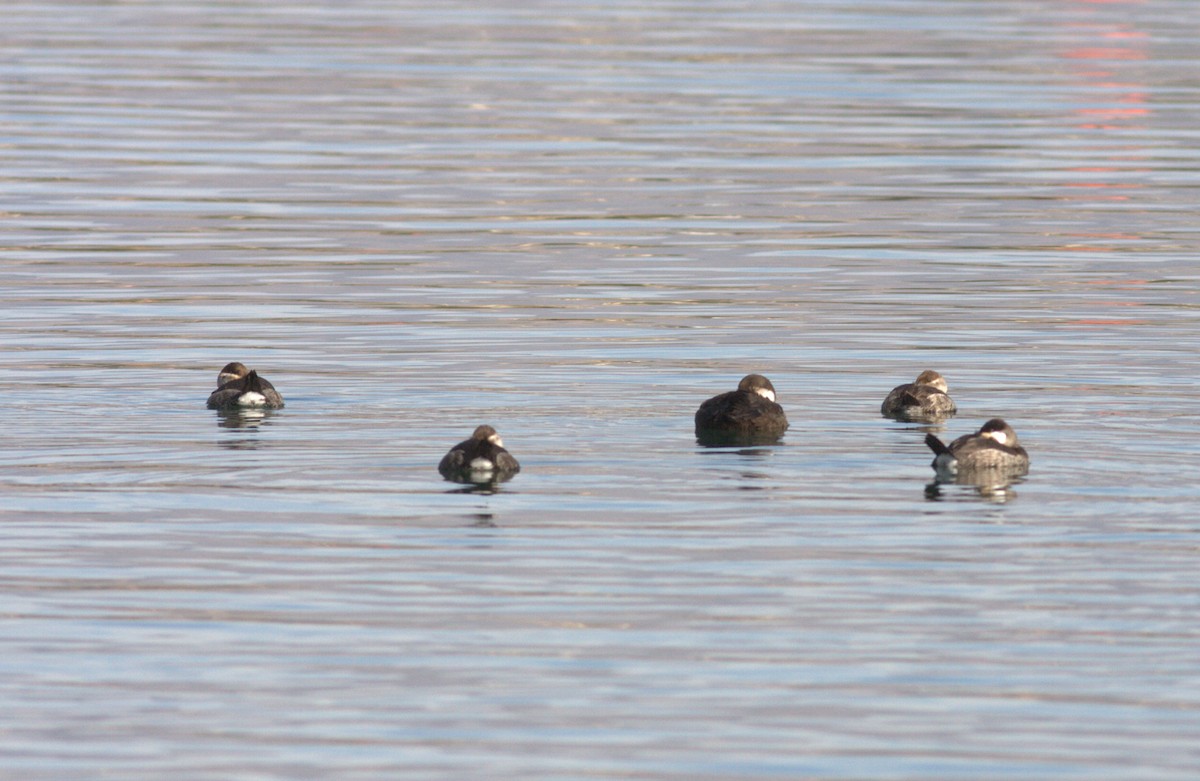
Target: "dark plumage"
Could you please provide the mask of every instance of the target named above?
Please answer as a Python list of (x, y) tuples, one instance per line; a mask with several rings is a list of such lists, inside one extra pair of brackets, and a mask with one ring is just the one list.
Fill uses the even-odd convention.
[(737, 390), (721, 394), (705, 401), (695, 413), (695, 434), (703, 442), (767, 442), (777, 440), (787, 429), (789, 424), (783, 409), (775, 400), (775, 390), (771, 382), (763, 375), (749, 374), (740, 381)]
[(947, 445), (931, 433), (926, 435), (925, 443), (936, 454), (932, 464), (934, 469), (943, 474), (958, 475), (968, 472), (1001, 472), (1022, 474), (1028, 470), (1029, 460), (1027, 452), (1019, 443), (1015, 432), (1003, 419), (993, 418), (985, 423), (977, 432), (959, 437)]
[(914, 383), (897, 386), (887, 396), (881, 406), (881, 413), (885, 416), (903, 420), (922, 419), (942, 419), (948, 417), (956, 412), (956, 405), (948, 394), (948, 385), (943, 376), (932, 370), (925, 370), (917, 377)]
[(284, 407), (284, 400), (269, 381), (257, 375), (257, 371), (249, 370), (241, 363), (233, 362), (225, 366), (218, 375), (218, 388), (211, 393), (207, 401), (207, 407), (215, 409), (227, 409), (247, 407), (276, 409)]
[(442, 459), (438, 467), (439, 472), (448, 479), (471, 482), (483, 482), (506, 479), (520, 471), (520, 464), (504, 447), (500, 437), (494, 428), (488, 425), (481, 425), (476, 428), (470, 438), (455, 445)]

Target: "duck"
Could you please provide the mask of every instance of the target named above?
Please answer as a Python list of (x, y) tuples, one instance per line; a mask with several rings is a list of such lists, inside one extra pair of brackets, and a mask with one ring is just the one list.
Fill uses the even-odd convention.
[(213, 409), (256, 408), (278, 409), (284, 407), (284, 400), (269, 381), (259, 376), (255, 370), (250, 370), (241, 362), (231, 362), (220, 370), (217, 381), (218, 387), (208, 396), (207, 407)]
[(520, 465), (504, 446), (501, 438), (496, 429), (489, 425), (479, 425), (469, 438), (455, 445), (440, 461), (438, 470), (446, 479), (469, 482), (485, 482), (506, 480), (520, 471)]
[(881, 406), (881, 415), (902, 420), (921, 419), (943, 419), (955, 414), (957, 410), (955, 403), (948, 394), (948, 385), (945, 379), (938, 371), (926, 370), (919, 374), (914, 382), (897, 386), (887, 396)]
[(695, 414), (695, 434), (703, 442), (734, 441), (775, 441), (784, 434), (790, 424), (782, 407), (776, 400), (776, 391), (770, 380), (761, 374), (749, 374), (742, 378), (736, 390), (720, 394), (703, 402)]
[(1021, 445), (1013, 428), (1001, 418), (992, 418), (983, 424), (977, 432), (958, 437), (948, 445), (932, 434), (926, 434), (925, 443), (936, 454), (931, 466), (940, 474), (960, 475), (966, 472), (1002, 472), (1012, 474), (1024, 474), (1028, 469), (1030, 461), (1027, 451)]

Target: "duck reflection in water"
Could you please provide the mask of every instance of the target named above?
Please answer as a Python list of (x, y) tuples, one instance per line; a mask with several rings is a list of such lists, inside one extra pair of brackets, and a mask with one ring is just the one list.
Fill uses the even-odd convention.
[(698, 451), (702, 454), (717, 455), (724, 453), (733, 453), (751, 460), (763, 460), (773, 455), (776, 450), (768, 445), (778, 444), (778, 439), (758, 444), (742, 442), (728, 442), (717, 439), (711, 440), (698, 441), (702, 449)]
[[(273, 411), (265, 408), (230, 408), (215, 410), (218, 428), (230, 430), (230, 435), (219, 441), (220, 446), (229, 449), (257, 449), (261, 443), (257, 436), (257, 430), (270, 424)], [(241, 435), (233, 435), (235, 431)]]
[(488, 496), (498, 494), (503, 490), (502, 484), (511, 478), (509, 478), (474, 481), (463, 479), (445, 478), (451, 482), (460, 483), (455, 487), (444, 492), (450, 494), (459, 494)]
[(489, 529), (500, 528), (496, 522), (496, 514), (489, 512), (480, 512), (470, 516), (473, 522), (468, 525), (472, 528)]
[(947, 486), (959, 486), (960, 490), (954, 493), (962, 495), (976, 496), (993, 503), (1001, 504), (1016, 498), (1018, 494), (1014, 487), (1024, 481), (1022, 477), (1009, 475), (1001, 473), (988, 476), (982, 473), (960, 475), (952, 479), (936, 479), (925, 486), (925, 496), (930, 501), (943, 501), (953, 498), (947, 490)]

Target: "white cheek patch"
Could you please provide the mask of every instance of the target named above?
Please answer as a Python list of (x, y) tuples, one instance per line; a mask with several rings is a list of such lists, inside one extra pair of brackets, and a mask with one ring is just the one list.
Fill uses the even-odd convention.
[(487, 441), (488, 441), (498, 447), (504, 447), (503, 442), (498, 434), (494, 434), (489, 436)]
[(267, 401), (264, 395), (256, 392), (245, 392), (238, 399), (238, 405), (245, 407), (258, 407), (265, 406)]
[(769, 389), (763, 388), (757, 388), (754, 392), (772, 402), (776, 401), (776, 396), (774, 392)]
[(1005, 445), (1007, 441), (1007, 435), (1002, 431), (990, 431), (982, 434), (981, 436), (991, 439), (1001, 445)]

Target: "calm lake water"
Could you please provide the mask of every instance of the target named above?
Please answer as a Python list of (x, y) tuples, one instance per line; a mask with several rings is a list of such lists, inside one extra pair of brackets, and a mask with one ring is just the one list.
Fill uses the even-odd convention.
[[(404, 3), (173, 2), (8, 2), (0, 52), (3, 452), (0, 456), (0, 777), (15, 779), (1025, 779), (1200, 778), (1200, 414), (1200, 234), (1200, 16), (1169, 0), (901, 0)], [(1012, 422), (1033, 457), (1029, 476), (997, 491), (934, 482), (924, 432), (957, 437), (995, 415)], [(776, 447), (700, 448), (691, 431), (695, 406), (755, 370), (772, 378), (793, 425)], [(467, 491), (437, 475), (441, 455), (480, 423), (494, 424), (525, 469), (495, 491)], [(263, 372), (288, 402), (262, 418), (223, 417), (203, 405), (220, 366), (237, 359)], [(881, 419), (882, 396), (928, 367), (946, 374), (960, 414), (934, 428)]]

